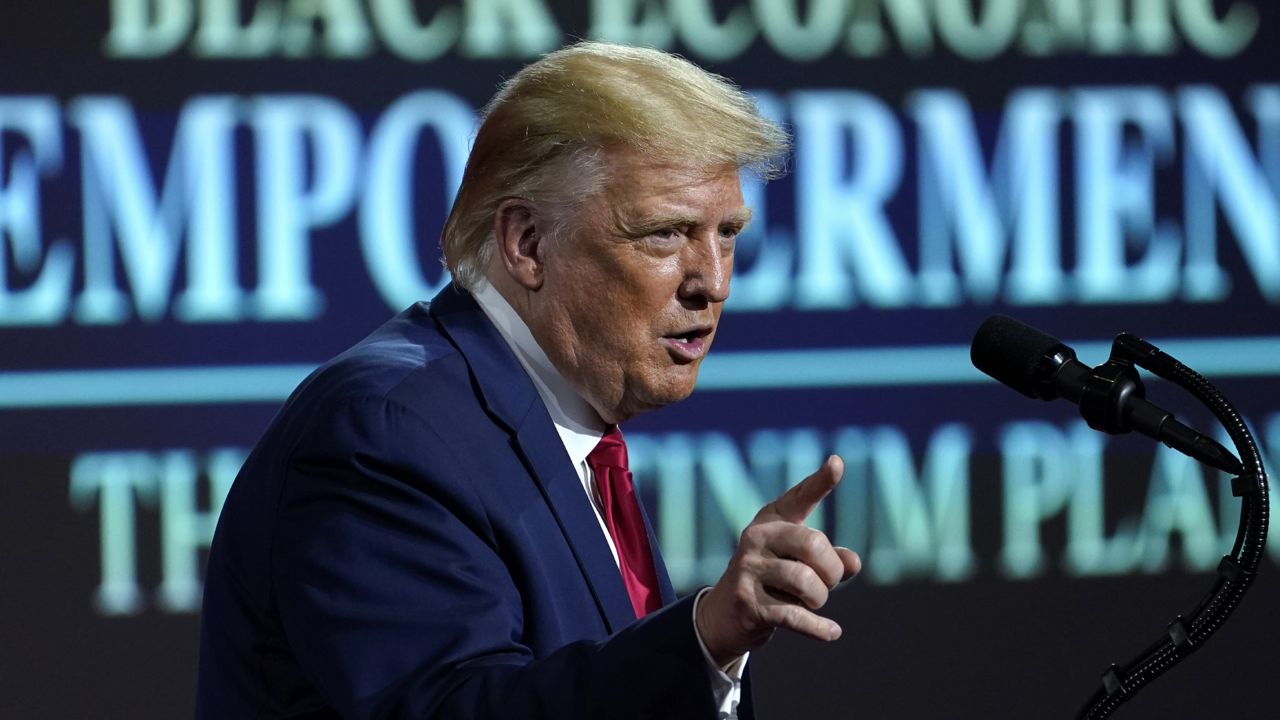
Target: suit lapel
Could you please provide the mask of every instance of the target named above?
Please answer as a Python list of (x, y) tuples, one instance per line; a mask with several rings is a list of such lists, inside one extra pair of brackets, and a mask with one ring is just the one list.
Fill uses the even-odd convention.
[[(478, 386), (487, 410), (513, 434), (515, 447), (530, 474), (538, 484), (565, 536), (611, 633), (635, 621), (635, 615), (616, 564), (605, 540), (593, 509), (543, 403), (519, 362), (470, 294), (450, 283), (431, 301), (430, 312), (466, 360)], [(665, 601), (670, 587), (664, 573), (660, 571)]]
[(571, 466), (560, 439), (542, 404), (537, 402), (534, 410), (517, 431), (518, 444), (535, 477), (540, 480), (549, 502), (555, 512), (606, 617), (611, 632), (615, 632), (635, 621), (636, 617), (617, 565), (605, 539), (594, 510), (575, 471)]

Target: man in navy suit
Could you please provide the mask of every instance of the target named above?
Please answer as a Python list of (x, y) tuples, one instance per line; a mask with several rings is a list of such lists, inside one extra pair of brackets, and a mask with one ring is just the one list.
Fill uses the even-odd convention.
[(858, 556), (804, 525), (805, 517), (837, 483), (843, 468), (836, 457), (758, 513), (717, 585), (677, 601), (647, 520), (630, 484), (619, 422), (689, 396), (728, 295), (735, 239), (749, 220), (738, 182), (744, 168), (768, 175), (786, 148), (786, 137), (735, 87), (681, 59), (651, 50), (584, 42), (550, 54), (513, 77), (488, 106), (441, 243), (455, 281), (428, 303), (413, 306), (313, 374), (294, 393), (246, 462), (225, 503), (209, 558), (203, 614), (197, 718), (682, 718), (751, 717), (749, 694), (739, 686), (749, 654), (782, 627), (825, 641), (839, 637), (839, 625), (816, 614), (833, 586), (859, 571)]

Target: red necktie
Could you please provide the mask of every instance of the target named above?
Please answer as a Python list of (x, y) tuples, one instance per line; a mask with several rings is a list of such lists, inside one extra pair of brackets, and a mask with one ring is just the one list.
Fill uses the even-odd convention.
[(635, 612), (638, 618), (660, 607), (662, 603), (654, 562), (639, 504), (628, 468), (626, 446), (617, 425), (610, 428), (586, 459), (594, 473), (601, 498), (606, 528), (614, 541), (622, 577)]

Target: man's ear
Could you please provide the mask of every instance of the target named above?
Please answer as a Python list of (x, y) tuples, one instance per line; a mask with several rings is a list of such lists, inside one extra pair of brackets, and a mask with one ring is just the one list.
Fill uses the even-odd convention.
[(496, 210), (494, 218), (494, 231), (499, 259), (505, 272), (519, 285), (528, 290), (538, 290), (543, 284), (546, 248), (544, 244), (547, 218), (539, 212), (535, 204), (524, 198), (513, 197), (502, 200)]

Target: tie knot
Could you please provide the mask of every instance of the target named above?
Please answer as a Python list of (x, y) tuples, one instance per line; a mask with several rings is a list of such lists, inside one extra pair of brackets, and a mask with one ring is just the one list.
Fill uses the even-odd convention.
[(620, 430), (616, 425), (612, 425), (605, 434), (587, 458), (589, 463), (594, 466), (605, 466), (623, 469), (628, 469), (628, 463), (626, 446)]

